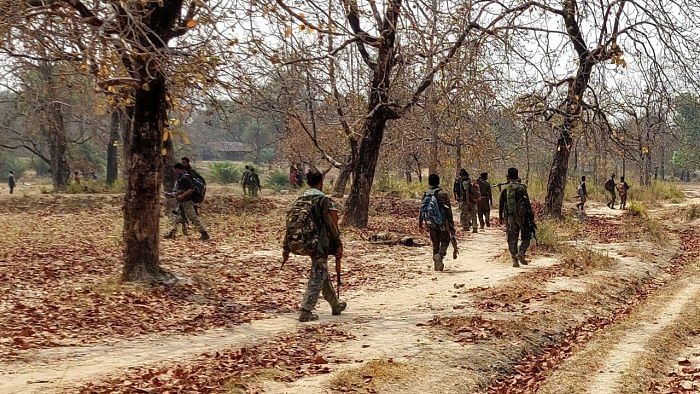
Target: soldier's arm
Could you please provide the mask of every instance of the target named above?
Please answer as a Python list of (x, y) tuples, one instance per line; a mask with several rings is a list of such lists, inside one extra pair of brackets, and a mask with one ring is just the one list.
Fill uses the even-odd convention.
[(506, 191), (505, 189), (501, 191), (499, 202), (499, 220), (503, 220), (505, 215), (504, 216), (504, 211), (507, 197), (506, 196)]
[(322, 219), (326, 228), (328, 232), (328, 235), (332, 242), (338, 245), (342, 244), (340, 236), (340, 232), (337, 224), (333, 217), (331, 211), (333, 208), (332, 203), (330, 199), (324, 196), (321, 201), (321, 205)]

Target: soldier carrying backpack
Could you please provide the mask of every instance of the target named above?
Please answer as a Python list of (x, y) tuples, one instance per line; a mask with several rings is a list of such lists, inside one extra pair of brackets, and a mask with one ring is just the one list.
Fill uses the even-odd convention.
[[(532, 235), (536, 227), (534, 220), (534, 216), (527, 191), (526, 185), (521, 183), (518, 177), (518, 170), (515, 168), (508, 168), (507, 173), (508, 182), (503, 188), (501, 192), (499, 204), (499, 220), (501, 224), (506, 223), (507, 229), (507, 240), (513, 263), (513, 267), (519, 267), (519, 263), (524, 265), (528, 264), (525, 255), (529, 246)], [(521, 240), (520, 246), (518, 248), (518, 240), (519, 236)]]
[[(192, 223), (201, 234), (200, 240), (208, 240), (210, 237), (205, 227), (202, 223), (194, 207), (194, 200), (202, 200), (195, 186), (191, 175), (186, 172), (185, 167), (182, 163), (176, 163), (173, 168), (177, 177), (174, 192), (165, 194), (176, 199), (188, 221)], [(176, 210), (171, 213), (171, 229), (164, 237), (168, 239), (174, 239), (176, 233), (177, 225), (181, 223), (180, 212)]]
[(426, 225), (427, 226), (433, 247), (433, 255), (434, 269), (441, 272), (444, 268), (443, 260), (447, 252), (449, 246), (456, 233), (450, 203), (449, 195), (439, 187), (440, 179), (437, 174), (430, 174), (428, 180), (430, 187), (424, 194), (421, 203), (419, 217), (419, 228), (422, 232)]
[(286, 228), (283, 249), (283, 265), (288, 259), (290, 254), (309, 256), (312, 262), (312, 268), (306, 291), (302, 300), (299, 321), (304, 322), (317, 320), (318, 316), (313, 313), (320, 293), (331, 306), (333, 315), (339, 315), (346, 309), (347, 304), (339, 299), (333, 287), (328, 270), (328, 257), (334, 254), (336, 261), (336, 269), (339, 286), (340, 263), (343, 253), (343, 247), (337, 221), (337, 211), (331, 199), (322, 192), (323, 186), (323, 175), (319, 172), (310, 169), (307, 175), (307, 182), (310, 188), (294, 202), (293, 206), (287, 211)]

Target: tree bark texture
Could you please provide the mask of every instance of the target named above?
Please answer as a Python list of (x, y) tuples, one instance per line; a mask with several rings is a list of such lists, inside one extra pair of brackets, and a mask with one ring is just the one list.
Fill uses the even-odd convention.
[[(138, 34), (135, 39), (145, 48), (149, 48), (155, 53), (145, 53), (133, 60), (125, 59), (125, 65), (142, 84), (135, 91), (132, 127), (125, 142), (126, 153), (125, 157), (127, 177), (125, 188), (123, 239), (124, 241), (124, 262), (122, 276), (123, 280), (153, 283), (174, 281), (174, 277), (159, 267), (159, 252), (160, 190), (163, 166), (162, 141), (164, 128), (167, 123), (167, 92), (166, 78), (163, 72), (168, 61), (167, 56), (154, 54), (167, 45), (182, 10), (183, 0), (166, 0), (160, 4), (148, 3), (150, 9), (142, 21), (148, 28)], [(117, 19), (130, 25), (129, 17)], [(124, 26), (125, 32), (130, 26)]]

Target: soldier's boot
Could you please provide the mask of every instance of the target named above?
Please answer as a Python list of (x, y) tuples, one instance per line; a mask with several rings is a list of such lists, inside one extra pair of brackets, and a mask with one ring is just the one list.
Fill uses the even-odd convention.
[(480, 225), (480, 229), (484, 230), (482, 229), (484, 229), (484, 225), (482, 225), (484, 224)]
[(341, 314), (347, 307), (347, 303), (343, 301), (339, 301), (337, 305), (336, 303), (336, 306), (332, 307), (332, 315), (341, 315)]
[(302, 322), (309, 322), (318, 320), (318, 316), (312, 312), (308, 311), (309, 310), (302, 309), (302, 310), (299, 317), (299, 321)]
[(175, 239), (175, 230), (172, 230), (165, 234), (163, 238), (166, 239)]
[(518, 268), (519, 266), (518, 260), (516, 256), (512, 256), (513, 265), (511, 266)]
[(524, 265), (528, 265), (528, 262), (525, 257), (524, 254), (520, 253), (519, 252), (516, 256), (517, 261), (521, 264)]
[(210, 239), (210, 237), (207, 231), (202, 231), (201, 234), (200, 240), (203, 241), (211, 240)]
[(478, 231), (477, 227), (473, 227), (472, 232), (473, 233), (478, 233)]
[(433, 256), (434, 266), (434, 270), (437, 271), (441, 271), (444, 269), (443, 258), (440, 254), (434, 254)]
[(184, 236), (188, 236), (188, 230), (187, 226), (183, 226), (182, 229), (183, 234)]

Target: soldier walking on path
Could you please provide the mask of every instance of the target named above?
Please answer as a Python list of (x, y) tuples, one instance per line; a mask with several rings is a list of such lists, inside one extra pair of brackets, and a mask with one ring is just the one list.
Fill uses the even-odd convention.
[(16, 185), (16, 181), (15, 179), (14, 172), (13, 171), (9, 171), (8, 181), (9, 191), (10, 194), (13, 194), (14, 189)]
[(584, 209), (584, 206), (587, 200), (586, 178), (585, 176), (582, 176), (580, 185), (578, 187), (577, 191), (578, 197), (580, 198), (580, 202), (575, 206), (581, 211), (585, 210)]
[(430, 174), (428, 180), (430, 188), (424, 193), (421, 205), (419, 217), (419, 228), (422, 232), (427, 225), (433, 248), (433, 255), (434, 269), (441, 272), (444, 268), (443, 260), (446, 255), (450, 243), (456, 232), (448, 193), (443, 191), (439, 186), (440, 182), (440, 177), (436, 174)]
[(468, 173), (465, 169), (461, 169), (459, 178), (458, 178), (455, 192), (458, 196), (460, 211), (460, 222), (463, 230), (468, 231), (471, 226), (472, 228), (472, 232), (477, 234), (477, 204), (480, 197), (480, 192), (478, 191), (478, 187), (471, 179)]
[(311, 169), (307, 175), (307, 182), (310, 188), (300, 197), (296, 200), (293, 206), (287, 213), (287, 226), (283, 248), (283, 265), (288, 259), (290, 253), (310, 256), (312, 264), (311, 271), (306, 291), (301, 302), (301, 312), (298, 321), (305, 322), (317, 320), (318, 316), (313, 313), (320, 294), (330, 304), (333, 315), (340, 315), (347, 307), (346, 302), (340, 301), (334, 290), (328, 270), (328, 256), (334, 254), (338, 265), (343, 254), (343, 247), (337, 221), (337, 210), (332, 200), (323, 193), (323, 174)]
[(250, 166), (246, 165), (241, 178), (241, 185), (243, 190), (244, 196), (249, 194), (249, 187), (250, 171)]
[(480, 193), (480, 198), (477, 204), (478, 206), (478, 216), (481, 230), (485, 228), (483, 226), (490, 227), (490, 212), (493, 205), (492, 190), (491, 184), (488, 181), (488, 173), (482, 172), (478, 180), (478, 184)]
[[(499, 220), (501, 224), (506, 223), (507, 229), (507, 240), (514, 267), (519, 267), (519, 263), (524, 265), (528, 264), (525, 255), (529, 246), (534, 225), (534, 218), (526, 186), (520, 182), (517, 168), (508, 168), (507, 173), (508, 182), (504, 187), (501, 193), (499, 201)], [(518, 247), (518, 240), (520, 236), (521, 242)]]
[[(175, 163), (174, 169), (177, 179), (175, 185), (175, 190), (171, 193), (166, 193), (171, 197), (176, 198), (181, 210), (187, 219), (201, 234), (200, 240), (205, 241), (211, 239), (205, 227), (201, 221), (194, 207), (193, 199), (196, 195), (197, 191), (193, 183), (191, 175), (186, 172), (185, 167), (182, 163)], [(177, 227), (181, 222), (180, 210), (174, 210), (171, 214), (171, 227), (164, 237), (167, 239), (174, 239), (176, 234)]]
[(615, 188), (616, 188), (615, 175), (613, 174), (612, 173), (611, 177), (604, 185), (605, 190), (609, 193), (610, 193), (610, 197), (607, 206), (612, 209), (615, 209), (615, 199), (616, 201)]
[(248, 193), (256, 198), (261, 190), (261, 184), (260, 179), (254, 168), (250, 167), (249, 179), (248, 184)]
[(620, 181), (617, 185), (617, 189), (620, 196), (620, 209), (624, 210), (626, 208), (626, 204), (628, 189), (630, 188), (626, 181), (624, 176), (620, 176)]

